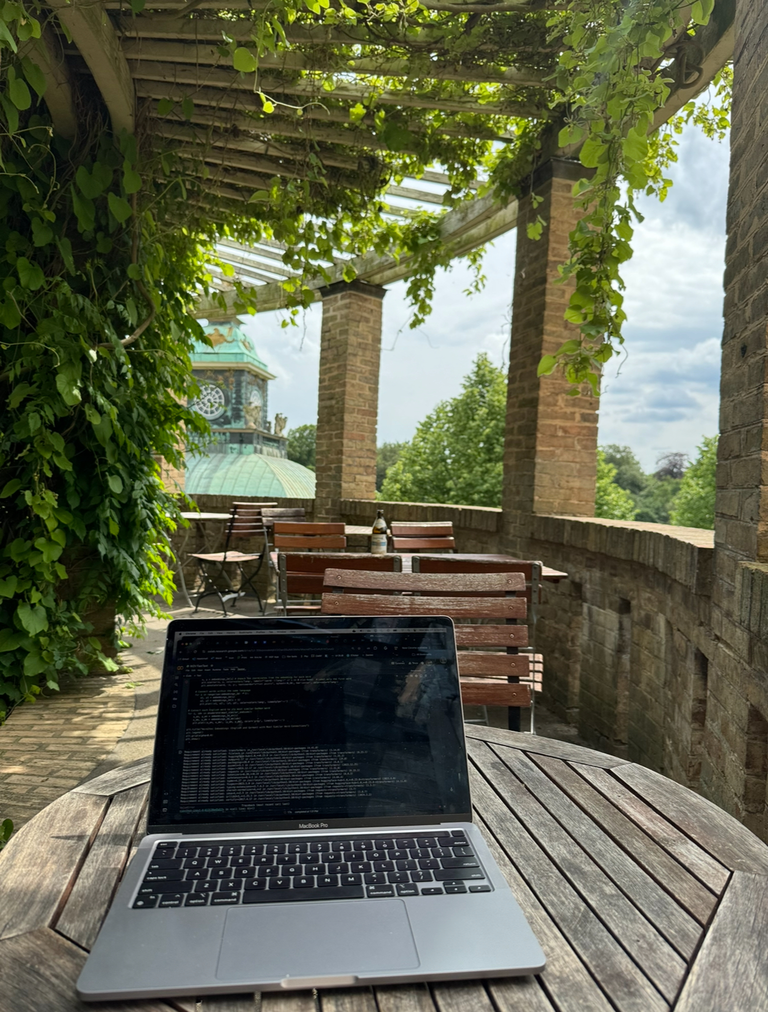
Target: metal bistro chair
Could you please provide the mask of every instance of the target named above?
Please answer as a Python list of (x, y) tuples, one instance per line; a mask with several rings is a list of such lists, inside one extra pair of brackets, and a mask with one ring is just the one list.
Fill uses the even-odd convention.
[(531, 731), (535, 734), (535, 701), (536, 691), (541, 689), (543, 678), (543, 656), (536, 651), (536, 632), (539, 609), (542, 597), (542, 574), (543, 566), (540, 561), (534, 561), (510, 559), (469, 559), (447, 555), (434, 556), (420, 555), (412, 560), (413, 572), (430, 573), (487, 573), (510, 572), (521, 573), (525, 580), (525, 594), (528, 605), (528, 617), (529, 639), (528, 646), (523, 650), (530, 656), (530, 675), (533, 688), (531, 703)]
[(320, 610), (320, 601), (323, 591), (324, 575), (328, 568), (386, 572), (400, 572), (402, 561), (400, 556), (391, 554), (380, 556), (363, 553), (358, 554), (325, 552), (278, 552), (278, 583), (277, 602), (285, 615)]
[(520, 708), (531, 706), (531, 685), (520, 683), (529, 677), (529, 658), (517, 651), (527, 645), (525, 585), (522, 573), (440, 574), (395, 573), (389, 574), (328, 568), (325, 574), (322, 613), (338, 615), (446, 615), (454, 619), (459, 658), (459, 671), (462, 700), (465, 705), (499, 705), (508, 707), (508, 723), (511, 730), (520, 729)]
[[(219, 596), (225, 617), (227, 613), (227, 603), (232, 602), (232, 608), (240, 597), (246, 596), (247, 592), (244, 588), (249, 588), (257, 600), (262, 615), (265, 609), (261, 596), (254, 582), (264, 562), (268, 548), (261, 504), (245, 503), (233, 503), (228, 523), (223, 551), (210, 553), (191, 553), (190, 557), (196, 559), (199, 567), (202, 585), (197, 597), (194, 610), (198, 610), (201, 601), (208, 596)], [(234, 541), (255, 541), (261, 544), (258, 551), (242, 552), (231, 547)], [(233, 566), (239, 575), (237, 588), (233, 582), (226, 568)], [(256, 562), (255, 567), (249, 572), (243, 567)]]
[(452, 522), (427, 524), (392, 522), (390, 526), (392, 549), (397, 552), (404, 553), (411, 553), (441, 551), (456, 552)]

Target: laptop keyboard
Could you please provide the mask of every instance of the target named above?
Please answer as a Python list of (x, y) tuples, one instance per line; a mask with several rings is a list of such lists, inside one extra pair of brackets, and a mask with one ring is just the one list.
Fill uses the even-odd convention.
[(251, 840), (174, 841), (157, 843), (132, 907), (136, 909), (219, 906), (259, 903), (366, 898), (407, 897), (486, 892), (492, 889), (480, 862), (462, 830), (431, 834), (419, 833), (409, 836), (376, 835), (342, 838), (289, 838), (255, 842)]

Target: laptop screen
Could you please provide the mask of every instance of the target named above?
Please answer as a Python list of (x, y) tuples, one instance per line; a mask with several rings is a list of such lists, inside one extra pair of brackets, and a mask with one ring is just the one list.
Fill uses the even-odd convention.
[(179, 828), (207, 832), (216, 829), (304, 829), (420, 823), (469, 816), (470, 804), (453, 626), (448, 618), (320, 617), (180, 621), (169, 624), (159, 712), (149, 820), (151, 833)]

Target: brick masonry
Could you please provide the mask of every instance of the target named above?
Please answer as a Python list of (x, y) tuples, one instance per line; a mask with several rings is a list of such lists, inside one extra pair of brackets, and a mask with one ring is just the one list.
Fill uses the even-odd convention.
[[(597, 431), (597, 400), (586, 394), (575, 398), (568, 395), (569, 386), (560, 373), (539, 379), (536, 374), (541, 355), (554, 353), (564, 341), (576, 335), (575, 328), (563, 320), (572, 286), (556, 283), (559, 265), (568, 259), (568, 239), (578, 220), (572, 197), (573, 179), (584, 171), (574, 172), (573, 163), (556, 159), (545, 166), (534, 193), (543, 201), (534, 208), (531, 195), (521, 199), (518, 223), (505, 444), (503, 502), (506, 526), (514, 530), (521, 514), (546, 513), (594, 514)], [(526, 226), (540, 215), (547, 223), (539, 240), (528, 239)]]
[(315, 511), (317, 520), (338, 520), (340, 500), (344, 498), (373, 498), (375, 491), (376, 440), (381, 339), (382, 300), (387, 291), (383, 288), (356, 281), (349, 284), (342, 282), (323, 289), (323, 310), (318, 392), (316, 496)]

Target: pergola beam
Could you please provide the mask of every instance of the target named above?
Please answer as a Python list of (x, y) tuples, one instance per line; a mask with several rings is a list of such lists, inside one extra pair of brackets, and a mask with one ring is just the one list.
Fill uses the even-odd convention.
[[(492, 196), (476, 199), (445, 214), (440, 227), (442, 241), (453, 256), (460, 256), (516, 226), (517, 219), (517, 202), (515, 198), (501, 208)], [(412, 267), (412, 257), (403, 257), (398, 261), (387, 255), (370, 254), (348, 261), (355, 268), (358, 279), (373, 284), (384, 285), (407, 277)], [(284, 308), (287, 304), (287, 294), (280, 284), (265, 286), (256, 290), (257, 308), (262, 311)], [(320, 299), (319, 288), (343, 279), (344, 264), (327, 270), (331, 281), (318, 277), (308, 282), (308, 286), (316, 292), (315, 301)], [(234, 311), (236, 297), (234, 292), (227, 295), (228, 310)], [(201, 302), (200, 311), (204, 316), (209, 306)]]
[(50, 6), (55, 12), (60, 22), (77, 46), (80, 53), (88, 66), (108, 109), (114, 130), (117, 134), (123, 129), (134, 134), (136, 125), (134, 85), (126, 58), (122, 51), (119, 38), (110, 20), (103, 13), (97, 3), (70, 3), (59, 0), (51, 0)]
[[(495, 115), (525, 118), (541, 114), (547, 110), (528, 102), (514, 102), (510, 101), (481, 103), (471, 96), (465, 99), (455, 97), (443, 98), (388, 89), (378, 91), (370, 86), (349, 82), (337, 83), (332, 92), (324, 92), (320, 81), (277, 77), (265, 75), (259, 78), (259, 89), (269, 95), (281, 94), (297, 96), (326, 102), (333, 101), (364, 104), (375, 98), (376, 105), (387, 105), (418, 109), (433, 109), (437, 111), (474, 114), (487, 117)], [(209, 67), (201, 77), (200, 68), (193, 65), (171, 64), (157, 60), (130, 59), (129, 64), (135, 81), (153, 81), (171, 83), (197, 90), (202, 87), (219, 88), (253, 93), (253, 79), (234, 70), (217, 67)]]
[(43, 97), (48, 108), (54, 130), (63, 137), (70, 140), (76, 136), (78, 127), (71, 70), (64, 57), (58, 37), (51, 27), (47, 24), (42, 27), (40, 39), (31, 39), (19, 46), (20, 55), (29, 57), (41, 70), (46, 82), (46, 90)]
[[(413, 66), (408, 59), (375, 58), (350, 58), (343, 68), (321, 68), (304, 53), (287, 51), (278, 55), (266, 54), (260, 58), (260, 69), (270, 71), (308, 71), (325, 72), (330, 75), (341, 72), (369, 76), (388, 76), (409, 79), (413, 73)], [(123, 42), (122, 50), (126, 60), (147, 59), (170, 63), (180, 63), (205, 66), (227, 66), (229, 57), (222, 56), (218, 46), (203, 42), (181, 42), (154, 40), (128, 39)], [(526, 87), (552, 89), (553, 85), (544, 72), (524, 71), (512, 68), (464, 66), (434, 60), (430, 65), (429, 81), (453, 80), (468, 83), (495, 83)]]

